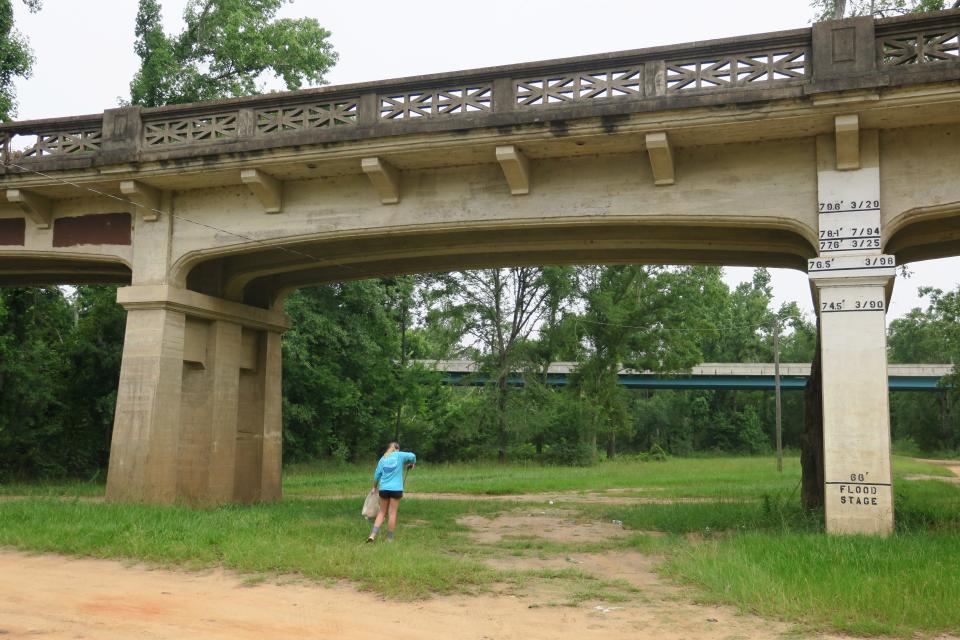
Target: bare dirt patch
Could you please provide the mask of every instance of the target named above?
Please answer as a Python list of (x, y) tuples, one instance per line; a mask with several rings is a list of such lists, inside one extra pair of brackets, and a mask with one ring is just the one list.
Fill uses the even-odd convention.
[(936, 480), (953, 484), (960, 484), (960, 461), (954, 460), (946, 460), (922, 459), (916, 458), (915, 461), (942, 466), (951, 472), (954, 476), (939, 476), (920, 474), (915, 474), (904, 476), (908, 480)]
[[(563, 570), (572, 569), (597, 579), (601, 588), (597, 597), (578, 599), (576, 593), (570, 594), (570, 586), (551, 579), (529, 580), (521, 590), (506, 588), (531, 610), (552, 610), (571, 616), (587, 614), (598, 618), (620, 630), (629, 630), (630, 638), (706, 638), (713, 639), (801, 637), (790, 624), (738, 614), (733, 608), (695, 604), (689, 591), (668, 583), (657, 574), (656, 567), (663, 559), (633, 551), (619, 551), (602, 553), (572, 553), (547, 557), (535, 555), (503, 555), (485, 560), (492, 568), (513, 571)], [(598, 542), (636, 533), (613, 523), (576, 521), (568, 514), (551, 511), (504, 514), (493, 518), (470, 516), (457, 521), (473, 528), (473, 539), (481, 544), (493, 544), (507, 537), (532, 537), (557, 542)], [(611, 602), (601, 596), (604, 584), (628, 584), (634, 591)], [(589, 587), (589, 580), (586, 585), (576, 585), (573, 589)], [(577, 603), (571, 607), (571, 595)], [(819, 636), (823, 638), (837, 638), (841, 636)]]
[(574, 513), (561, 510), (551, 510), (548, 515), (544, 512), (507, 513), (490, 518), (479, 516), (468, 516), (458, 519), (458, 523), (471, 528), (470, 536), (476, 542), (484, 544), (494, 544), (506, 537), (535, 537), (554, 542), (568, 543), (598, 542), (620, 537), (630, 536), (631, 532), (614, 523), (577, 521), (574, 517)]
[(920, 480), (934, 480), (954, 484), (960, 484), (960, 476), (941, 476), (921, 474), (912, 474), (904, 476), (904, 478), (909, 481)]
[(487, 559), (487, 563), (494, 568), (506, 570), (533, 570), (546, 569), (559, 570), (573, 568), (606, 580), (620, 580), (644, 591), (659, 590), (664, 592), (670, 588), (656, 575), (656, 567), (661, 561), (661, 557), (645, 555), (634, 551), (619, 552), (611, 553), (573, 553), (551, 557), (527, 556), (510, 556)]
[[(481, 640), (536, 639), (572, 640), (621, 638), (670, 640), (679, 639), (779, 638), (788, 626), (751, 617), (737, 616), (728, 610), (667, 601), (651, 605), (642, 602), (600, 607), (586, 603), (577, 607), (539, 606), (525, 595), (507, 596), (442, 597), (422, 602), (393, 602), (343, 586), (330, 588), (304, 582), (277, 584), (273, 580), (249, 587), (241, 576), (222, 571), (195, 573), (151, 569), (108, 560), (74, 559), (50, 555), (33, 556), (11, 551), (0, 551), (0, 633), (1, 637), (53, 639), (80, 638), (105, 640), (202, 638), (206, 640), (297, 639), (377, 640), (385, 636), (403, 640)], [(629, 560), (623, 571), (630, 572)]]

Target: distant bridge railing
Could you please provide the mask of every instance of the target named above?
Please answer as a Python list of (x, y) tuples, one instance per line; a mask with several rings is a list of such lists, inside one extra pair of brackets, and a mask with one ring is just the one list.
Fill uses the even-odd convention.
[[(668, 374), (622, 369), (617, 376), (619, 384), (628, 388), (649, 389), (707, 389), (774, 390), (774, 363), (705, 363), (692, 368), (689, 373)], [(933, 391), (943, 389), (941, 381), (954, 370), (952, 365), (936, 364), (889, 364), (888, 369), (889, 389), (896, 391)], [(434, 361), (415, 361), (425, 368), (441, 372), (445, 383), (479, 386), (489, 381), (488, 375), (480, 371), (476, 363), (466, 360), (446, 360)], [(780, 368), (782, 390), (801, 390), (805, 388), (811, 365), (799, 363), (781, 363)], [(545, 382), (552, 386), (568, 385), (569, 376), (577, 368), (577, 363), (557, 362), (549, 366)], [(521, 373), (512, 373), (508, 379), (508, 385), (522, 386), (526, 379)]]
[(670, 46), (400, 79), (156, 108), (120, 108), (88, 116), (0, 124), (0, 140), (4, 163), (14, 160), (38, 168), (68, 168), (125, 162), (148, 161), (302, 144), (314, 144), (423, 132), (555, 122), (573, 118), (600, 117), (613, 124), (619, 114), (798, 97), (821, 92), (960, 79), (960, 10), (876, 20), (865, 18), (819, 23), (810, 28)]

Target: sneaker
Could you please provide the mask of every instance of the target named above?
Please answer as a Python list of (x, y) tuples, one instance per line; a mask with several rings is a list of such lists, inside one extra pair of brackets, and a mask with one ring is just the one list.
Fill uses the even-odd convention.
[(366, 539), (366, 543), (373, 543), (375, 540), (376, 539), (372, 536), (370, 536)]

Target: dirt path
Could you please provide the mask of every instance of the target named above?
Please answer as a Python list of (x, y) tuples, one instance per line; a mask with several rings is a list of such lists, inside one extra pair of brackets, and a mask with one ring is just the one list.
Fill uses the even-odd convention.
[[(656, 597), (614, 606), (582, 605), (575, 607), (550, 606), (545, 592), (467, 597), (446, 597), (411, 603), (389, 602), (347, 587), (325, 587), (305, 582), (269, 583), (245, 587), (242, 578), (223, 571), (189, 573), (128, 566), (115, 561), (65, 558), (51, 555), (32, 556), (12, 551), (0, 551), (0, 638), (131, 640), (199, 638), (214, 640), (334, 638), (338, 640), (373, 640), (388, 636), (399, 639), (441, 640), (476, 640), (541, 639), (569, 640), (622, 638), (670, 640), (675, 639), (779, 638), (789, 631), (787, 625), (736, 615), (730, 610)], [(632, 552), (621, 557), (578, 555), (574, 562), (602, 564), (647, 591), (660, 588), (646, 558)]]
[[(488, 560), (496, 568), (516, 570), (574, 568), (602, 579), (624, 581), (638, 590), (623, 602), (584, 601), (571, 604), (569, 586), (553, 580), (532, 580), (522, 585), (499, 585), (493, 595), (442, 597), (420, 602), (391, 602), (346, 586), (327, 587), (293, 577), (282, 577), (251, 586), (240, 576), (220, 570), (197, 573), (154, 569), (107, 560), (75, 559), (51, 555), (31, 555), (0, 550), (0, 638), (130, 640), (197, 638), (215, 640), (333, 638), (340, 640), (372, 640), (387, 635), (399, 639), (438, 640), (494, 640), (687, 639), (724, 640), (738, 638), (773, 639), (791, 635), (791, 625), (738, 614), (730, 608), (694, 604), (686, 592), (661, 580), (654, 570), (657, 559), (636, 552), (580, 553), (549, 558), (500, 556)], [(627, 533), (615, 523), (579, 522), (561, 510), (548, 513), (530, 507), (490, 518), (464, 517), (477, 544), (492, 544), (505, 537), (541, 537), (554, 542), (600, 541)]]
[(914, 458), (914, 461), (942, 466), (951, 472), (954, 476), (940, 476), (920, 474), (913, 474), (904, 477), (908, 480), (938, 480), (944, 482), (955, 484), (960, 484), (960, 461), (954, 460), (944, 460), (924, 459)]

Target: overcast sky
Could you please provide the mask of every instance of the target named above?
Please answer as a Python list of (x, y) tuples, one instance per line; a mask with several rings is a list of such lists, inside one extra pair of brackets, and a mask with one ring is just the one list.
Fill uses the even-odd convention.
[[(332, 85), (694, 41), (805, 27), (812, 16), (808, 0), (750, 0), (653, 2), (649, 0), (486, 0), (474, 3), (426, 0), (403, 2), (380, 0), (325, 2), (318, 0), (296, 0), (281, 10), (284, 16), (313, 16), (333, 34), (331, 39), (341, 59), (327, 77)], [(19, 120), (102, 112), (129, 95), (128, 83), (139, 64), (133, 50), (133, 28), (138, 0), (43, 0), (43, 11), (31, 15), (15, 0), (17, 25), (29, 39), (37, 59), (31, 79), (18, 82)], [(952, 290), (960, 280), (960, 258), (914, 263), (910, 280), (898, 278), (888, 320), (922, 304), (915, 292), (921, 284)], [(812, 313), (807, 274), (789, 270), (773, 270), (776, 301), (795, 300)], [(161, 0), (168, 31), (180, 31), (185, 0)], [(727, 268), (727, 280), (732, 284), (751, 277), (751, 269)]]

